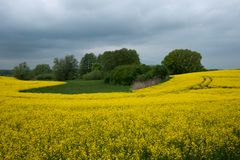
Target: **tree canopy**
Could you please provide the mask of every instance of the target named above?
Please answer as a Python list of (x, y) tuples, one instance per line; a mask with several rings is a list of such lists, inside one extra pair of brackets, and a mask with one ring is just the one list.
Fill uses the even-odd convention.
[(163, 60), (161, 65), (145, 65), (140, 63), (139, 55), (136, 50), (123, 48), (122, 49), (113, 51), (106, 51), (102, 54), (97, 57), (94, 53), (86, 53), (82, 58), (79, 64), (76, 58), (72, 55), (68, 55), (63, 58), (54, 58), (54, 64), (52, 70), (48, 64), (39, 64), (31, 71), (25, 62), (21, 63), (13, 69), (14, 76), (20, 79), (27, 79), (50, 80), (56, 79), (62, 81), (75, 79), (80, 78), (88, 80), (93, 80), (104, 79), (106, 83), (118, 84), (125, 85), (131, 85), (134, 81), (141, 82), (155, 79), (159, 79), (163, 80), (167, 78), (169, 74), (177, 74), (193, 72), (205, 70), (201, 63), (201, 59), (202, 57), (200, 53), (186, 49), (177, 49), (170, 52)]
[(26, 62), (22, 62), (24, 63), (20, 63), (18, 66), (14, 67), (13, 72), (14, 77), (17, 77), (15, 78), (23, 80), (27, 80), (31, 79), (31, 71)]
[(152, 79), (160, 78), (162, 80), (166, 79), (168, 76), (168, 71), (165, 66), (160, 65), (152, 66), (148, 66), (143, 64), (139, 65), (134, 65), (122, 65), (118, 66), (112, 70), (106, 80), (107, 83), (117, 84), (124, 85), (130, 85), (135, 81), (146, 81)]
[(35, 69), (32, 71), (34, 71), (34, 75), (37, 75), (49, 73), (51, 72), (51, 69), (49, 65), (47, 64), (40, 64), (36, 65)]
[(108, 72), (109, 71), (113, 70), (116, 67), (122, 65), (139, 64), (140, 64), (140, 61), (138, 53), (134, 50), (123, 48), (123, 49), (112, 51), (107, 51), (103, 53), (103, 54), (98, 57), (98, 61), (102, 66), (103, 70)]
[(201, 61), (202, 57), (200, 53), (186, 49), (177, 49), (172, 51), (163, 59), (162, 64), (166, 66), (172, 75), (173, 74), (177, 74), (193, 72), (200, 71), (204, 69), (204, 68), (201, 63)]
[(78, 62), (74, 56), (75, 55), (68, 55), (64, 57), (66, 58), (61, 59), (55, 58), (54, 60), (54, 64), (53, 69), (55, 76), (56, 79), (62, 81), (67, 80), (71, 80), (76, 78), (77, 77), (78, 69)]
[(87, 53), (87, 55), (86, 53), (82, 59), (81, 58), (79, 72), (81, 76), (92, 71), (93, 66), (97, 61), (97, 57), (92, 53)]

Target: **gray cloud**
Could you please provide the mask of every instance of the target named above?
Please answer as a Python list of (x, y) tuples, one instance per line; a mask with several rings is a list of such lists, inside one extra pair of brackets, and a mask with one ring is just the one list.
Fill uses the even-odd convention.
[(26, 61), (33, 67), (38, 63), (51, 63), (54, 57), (61, 57), (67, 54), (74, 54), (79, 60), (84, 53), (89, 52), (101, 53), (105, 50), (112, 50), (124, 47), (133, 48), (139, 52), (142, 62), (150, 64), (157, 64), (163, 59), (165, 55), (173, 49), (180, 48), (187, 48), (201, 52), (203, 56), (203, 62), (206, 67), (213, 68), (234, 68), (239, 67), (240, 52), (240, 34), (239, 30), (240, 26), (239, 20), (240, 16), (240, 0), (234, 0), (225, 1), (213, 0), (210, 1), (206, 0), (199, 1), (185, 0), (154, 0), (150, 1), (144, 0), (125, 0), (119, 1), (103, 0), (105, 1), (93, 0), (86, 1), (80, 0), (37, 0), (33, 1), (29, 0), (2, 0), (0, 3), (0, 68), (11, 68), (22, 61)]

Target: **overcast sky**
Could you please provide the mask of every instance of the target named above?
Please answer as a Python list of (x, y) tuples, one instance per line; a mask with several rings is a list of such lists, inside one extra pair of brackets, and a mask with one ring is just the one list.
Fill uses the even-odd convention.
[(159, 64), (162, 60), (171, 50), (181, 48), (185, 49), (187, 48), (201, 53), (203, 58), (201, 63), (208, 68), (240, 68), (240, 0), (133, 0), (123, 0), (119, 1), (111, 0), (0, 0), (0, 69), (10, 69), (19, 63), (25, 61), (32, 67), (40, 63), (52, 63), (54, 57), (63, 57), (68, 54), (74, 54), (79, 61), (86, 52), (102, 53), (106, 50), (113, 50), (123, 48), (136, 49), (139, 54), (142, 63), (151, 64)]

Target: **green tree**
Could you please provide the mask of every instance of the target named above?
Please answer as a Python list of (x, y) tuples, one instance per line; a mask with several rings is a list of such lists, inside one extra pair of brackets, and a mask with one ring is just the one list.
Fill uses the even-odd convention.
[(31, 75), (31, 71), (26, 62), (22, 62), (24, 63), (20, 63), (18, 66), (14, 67), (13, 72), (14, 77), (18, 78), (16, 79), (24, 80), (28, 80), (32, 78)]
[(186, 49), (177, 49), (175, 50), (174, 50), (167, 55), (162, 62), (162, 64), (166, 66), (170, 72), (170, 74), (177, 74), (193, 72), (202, 71), (204, 68), (201, 63), (201, 61), (202, 57), (200, 53)]
[(62, 81), (67, 80), (71, 80), (77, 78), (78, 66), (78, 62), (74, 56), (75, 55), (66, 55), (64, 59), (60, 59), (56, 58), (54, 60), (53, 73), (54, 71), (55, 77), (56, 79)]
[(102, 66), (98, 63), (94, 63), (92, 67), (92, 71), (97, 70), (101, 71), (102, 70)]
[(85, 80), (99, 80), (103, 79), (103, 74), (100, 70), (96, 69), (88, 73), (84, 74), (82, 78)]
[(155, 67), (154, 65), (153, 71), (153, 75), (155, 78), (166, 79), (168, 77), (169, 73), (169, 72), (166, 66), (162, 65), (156, 65)]
[(133, 50), (124, 48), (123, 49), (112, 51), (107, 51), (103, 53), (103, 54), (98, 57), (98, 61), (102, 66), (104, 71), (108, 71), (107, 72), (112, 70), (116, 67), (122, 65), (139, 64), (140, 64), (140, 61), (139, 56), (136, 51), (137, 50)]
[(95, 53), (86, 53), (82, 59), (81, 58), (79, 72), (80, 76), (81, 76), (92, 71), (93, 66), (97, 61), (97, 57), (93, 54)]
[(140, 69), (142, 74), (138, 75), (136, 79), (136, 81), (146, 81), (151, 79), (160, 78), (162, 80), (166, 79), (169, 75), (168, 69), (163, 65), (158, 65), (150, 66), (144, 65), (142, 64)]
[(13, 75), (13, 70), (0, 70), (0, 76), (9, 76)]
[(114, 84), (126, 85), (130, 85), (136, 80), (137, 76), (143, 74), (144, 72), (143, 67), (140, 65), (122, 65), (115, 67), (110, 73), (108, 79), (110, 79), (104, 82), (106, 82)]
[(33, 71), (35, 76), (42, 74), (44, 74), (51, 73), (51, 69), (49, 65), (47, 64), (39, 64), (37, 65), (36, 65), (35, 69)]

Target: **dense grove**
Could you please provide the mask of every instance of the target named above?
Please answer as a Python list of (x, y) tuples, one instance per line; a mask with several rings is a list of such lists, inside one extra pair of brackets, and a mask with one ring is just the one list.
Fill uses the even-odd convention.
[(0, 159), (240, 159), (240, 70), (227, 70), (223, 71), (202, 72), (178, 75), (174, 76), (168, 81), (159, 85), (128, 93), (80, 94), (73, 95), (55, 94), (20, 93), (19, 90), (63, 84), (63, 82), (31, 81), (22, 81), (12, 78), (0, 77)]
[(146, 65), (141, 63), (139, 56), (136, 50), (121, 48), (123, 49), (112, 51), (105, 51), (104, 53), (97, 56), (93, 53), (86, 53), (82, 58), (80, 62), (76, 59), (74, 55), (67, 55), (63, 58), (54, 58), (53, 65), (52, 69), (48, 64), (38, 64), (32, 71), (28, 66), (26, 62), (21, 63), (13, 69), (13, 74), (17, 79), (24, 80), (36, 79), (39, 80), (56, 80), (61, 81), (81, 79), (86, 80), (103, 80), (107, 83), (121, 85), (131, 85), (138, 81), (144, 82), (159, 79), (163, 81), (167, 79), (169, 74), (178, 74), (196, 72), (205, 70), (201, 63), (201, 54), (197, 52), (186, 49), (178, 49), (174, 50), (167, 55), (162, 62), (156, 65)]

